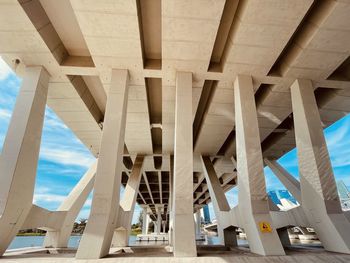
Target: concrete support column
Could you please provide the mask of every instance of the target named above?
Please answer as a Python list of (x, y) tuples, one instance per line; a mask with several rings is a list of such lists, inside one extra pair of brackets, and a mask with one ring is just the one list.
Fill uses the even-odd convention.
[(123, 165), (122, 160), (124, 148), (124, 138), (126, 122), (126, 116), (128, 96), (128, 70), (112, 70), (112, 76), (110, 88), (108, 92), (100, 150), (94, 187), (94, 193), (92, 203), (90, 216), (76, 255), (77, 259), (98, 259), (108, 254), (111, 244), (113, 232), (116, 227), (116, 221), (118, 213), (122, 169)]
[(197, 255), (196, 249), (193, 210), (193, 142), (192, 121), (192, 73), (186, 72), (177, 72), (176, 81), (176, 95), (175, 118), (175, 134), (174, 157), (174, 175), (173, 198), (173, 223), (174, 231), (173, 235), (174, 257), (192, 257)]
[(18, 96), (5, 140), (0, 160), (0, 214), (2, 214), (0, 221), (0, 256), (3, 254), (23, 224), (32, 206), (33, 197), (39, 152), (48, 90), (49, 75), (43, 67), (27, 67), (22, 86)]
[(309, 221), (312, 225), (326, 250), (344, 253), (350, 253), (350, 223), (342, 212), (327, 147), (324, 136), (319, 113), (311, 80), (296, 80), (291, 87), (292, 102), (294, 122), (301, 188), (301, 201), (303, 209)]
[(161, 207), (158, 207), (157, 210), (157, 229), (156, 233), (159, 235), (161, 231), (162, 218), (161, 213)]
[[(238, 76), (234, 84), (235, 110), (236, 132), (237, 168), (238, 178), (238, 187), (239, 191), (238, 196), (239, 201), (238, 205), (241, 221), (247, 236), (251, 252), (263, 255), (283, 255), (285, 254), (276, 231), (273, 227), (271, 218), (269, 212), (263, 167), (263, 163), (256, 109), (252, 80), (251, 76)], [(264, 232), (259, 225), (270, 225), (272, 229), (271, 232)]]
[(147, 235), (149, 231), (149, 227), (151, 220), (151, 219), (149, 215), (147, 215), (147, 219), (146, 223), (147, 221), (146, 228), (146, 233)]
[(149, 224), (147, 211), (147, 207), (144, 207), (143, 210), (142, 225), (142, 234), (144, 235), (148, 234), (148, 224)]
[(195, 214), (195, 221), (196, 227), (195, 231), (197, 237), (198, 236), (201, 234), (201, 213), (200, 209), (198, 209)]
[(144, 158), (145, 156), (137, 155), (130, 175), (127, 182), (122, 200), (120, 202), (120, 207), (118, 212), (117, 227), (115, 230), (114, 235), (112, 242), (112, 247), (123, 247), (128, 246), (129, 237), (131, 232), (131, 227), (132, 219), (134, 212), (139, 186), (142, 174), (142, 170)]
[(290, 174), (280, 165), (279, 165), (277, 161), (273, 160), (264, 159), (265, 164), (268, 166), (281, 182), (293, 196), (300, 204), (301, 202), (301, 197), (300, 184), (298, 180), (296, 179)]
[(166, 231), (166, 221), (163, 221), (162, 224), (162, 233), (164, 233), (165, 235)]
[(170, 164), (169, 183), (169, 199), (168, 203), (169, 221), (169, 226), (168, 235), (169, 245), (172, 246), (173, 246), (173, 197), (174, 173), (174, 157), (172, 154), (170, 157)]
[(48, 230), (44, 242), (44, 247), (55, 247), (60, 248), (67, 247), (69, 239), (71, 235), (72, 229), (76, 218), (85, 202), (93, 187), (97, 164), (97, 159), (77, 184), (65, 200), (56, 211), (63, 211), (67, 212), (63, 220), (62, 227), (56, 231), (52, 231)]
[(152, 220), (153, 226), (153, 233), (156, 234), (157, 232), (157, 226), (156, 222)]

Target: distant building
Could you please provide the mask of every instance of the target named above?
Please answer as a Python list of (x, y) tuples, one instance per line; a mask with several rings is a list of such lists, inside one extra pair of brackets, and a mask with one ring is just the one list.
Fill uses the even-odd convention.
[(268, 194), (271, 199), (276, 205), (281, 204), (281, 203), (277, 194), (276, 191), (269, 191)]
[(294, 197), (292, 196), (288, 190), (276, 190), (272, 191), (269, 191), (268, 194), (272, 201), (277, 205), (282, 205), (281, 200), (281, 199), (285, 199), (292, 203), (293, 204), (298, 204), (298, 203)]
[(340, 200), (341, 204), (343, 210), (350, 210), (350, 193), (344, 182), (342, 180), (338, 180), (340, 181), (337, 181), (337, 187)]
[(279, 199), (286, 199), (290, 201), (295, 204), (297, 203), (296, 199), (292, 196), (288, 190), (280, 190), (276, 191), (278, 192)]
[(209, 210), (208, 204), (207, 206), (206, 204), (203, 208), (204, 218), (204, 223), (206, 224), (211, 223), (210, 215)]
[(338, 180), (340, 181), (337, 181), (337, 186), (340, 199), (350, 199), (350, 193), (345, 184), (342, 180)]

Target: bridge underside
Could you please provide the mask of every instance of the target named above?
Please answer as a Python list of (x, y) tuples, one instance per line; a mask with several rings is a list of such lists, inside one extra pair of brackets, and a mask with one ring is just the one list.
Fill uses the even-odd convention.
[[(262, 255), (284, 255), (288, 241), (285, 237), (287, 228), (292, 226), (313, 227), (326, 250), (350, 254), (350, 216), (342, 212), (323, 131), (327, 127), (350, 112), (350, 5), (349, 1), (275, 0), (197, 0), (193, 1), (175, 0), (102, 0), (35, 0), (21, 1), (9, 0), (0, 2), (0, 56), (24, 79), (3, 148), (0, 161), (0, 256), (4, 253), (17, 232), (22, 229), (39, 227), (48, 230), (44, 245), (48, 247), (66, 247), (73, 223), (89, 193), (94, 191), (90, 217), (76, 255), (80, 259), (96, 259), (107, 255), (111, 247), (127, 246), (132, 216), (137, 202), (143, 209), (143, 222), (153, 221), (158, 235), (166, 231), (175, 257), (197, 256), (194, 215), (203, 207), (212, 201), (218, 224), (218, 232), (223, 245), (236, 246), (234, 229), (240, 227), (246, 232), (251, 252)], [(97, 159), (57, 211), (49, 211), (32, 204), (45, 105), (49, 106), (88, 148)], [(269, 166), (280, 180), (301, 205), (288, 211), (279, 211), (267, 197), (263, 167)], [(275, 160), (297, 146), (300, 181), (296, 180)], [(224, 194), (234, 187), (238, 188), (238, 205), (231, 209)], [(124, 196), (119, 197), (121, 184), (125, 187)]]

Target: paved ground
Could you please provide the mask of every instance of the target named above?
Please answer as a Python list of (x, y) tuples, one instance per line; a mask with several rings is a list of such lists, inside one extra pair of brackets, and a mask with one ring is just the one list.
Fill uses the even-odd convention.
[[(339, 263), (346, 263), (350, 262), (350, 255), (326, 252), (320, 246), (295, 246), (286, 250), (287, 256), (273, 256), (263, 257), (250, 253), (248, 247), (243, 247), (230, 249), (220, 246), (198, 246), (198, 258), (173, 258), (171, 253), (167, 247), (134, 247), (123, 250), (117, 250), (111, 251), (112, 255), (97, 261), (100, 262), (111, 262), (130, 263), (135, 261), (149, 263), (158, 263), (168, 262), (175, 263), (180, 262), (217, 263), (235, 262), (240, 263), (277, 263), (281, 262), (296, 263)], [(74, 260), (75, 250), (67, 250), (61, 251), (36, 248), (32, 248), (29, 250), (19, 250), (6, 253), (4, 257), (0, 258), (0, 262), (23, 262), (28, 263), (35, 262), (97, 262), (96, 260)]]

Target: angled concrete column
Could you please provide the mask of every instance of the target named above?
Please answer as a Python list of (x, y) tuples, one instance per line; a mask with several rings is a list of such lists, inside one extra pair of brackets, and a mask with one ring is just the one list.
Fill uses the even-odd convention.
[(324, 136), (317, 104), (315, 98), (312, 84), (310, 80), (296, 80), (291, 87), (293, 114), (300, 178), (302, 207), (309, 221), (312, 225), (326, 250), (345, 253), (350, 253), (350, 223), (342, 212), (327, 147)]
[(198, 237), (201, 233), (201, 214), (200, 209), (198, 209), (195, 214), (195, 218), (196, 230), (195, 232)]
[(94, 186), (94, 191), (90, 215), (88, 222), (80, 243), (76, 256), (79, 259), (98, 259), (108, 254), (111, 244), (113, 232), (117, 225), (116, 221), (118, 213), (122, 169), (123, 165), (122, 160), (124, 148), (124, 139), (126, 120), (126, 115), (128, 96), (128, 74), (127, 70), (112, 70), (112, 78), (110, 88), (108, 92), (100, 150)]
[(201, 158), (203, 169), (213, 206), (217, 221), (217, 225), (218, 235), (220, 239), (220, 243), (226, 246), (237, 246), (237, 240), (235, 232), (235, 227), (234, 229), (233, 225), (226, 230), (227, 224), (226, 222), (224, 227), (224, 221), (226, 221), (228, 217), (228, 212), (230, 211), (230, 207), (224, 192), (222, 188), (218, 177), (216, 173), (213, 165), (209, 157), (203, 155)]
[[(246, 233), (251, 252), (263, 255), (283, 255), (285, 254), (276, 231), (273, 227), (269, 211), (263, 167), (263, 162), (260, 141), (259, 132), (252, 80), (251, 76), (238, 76), (234, 84), (235, 110), (236, 132), (237, 168), (238, 178), (238, 187), (239, 191), (238, 196), (239, 201), (238, 206), (242, 224)], [(263, 232), (259, 225), (264, 224), (269, 224), (272, 228), (272, 232)]]
[(142, 220), (142, 234), (144, 235), (148, 234), (148, 226), (149, 222), (148, 219), (147, 206), (146, 206), (144, 207), (143, 208), (143, 212), (142, 210), (143, 215)]
[(193, 146), (192, 123), (192, 73), (184, 72), (178, 72), (176, 79), (176, 95), (175, 118), (174, 172), (173, 199), (173, 223), (174, 231), (173, 233), (174, 257), (182, 257), (197, 256), (196, 250), (195, 235), (193, 212)]
[(131, 227), (132, 219), (134, 212), (139, 186), (142, 174), (142, 170), (144, 158), (145, 157), (141, 155), (137, 155), (130, 175), (127, 182), (122, 200), (120, 202), (120, 207), (118, 213), (117, 227), (115, 230), (113, 239), (112, 244), (113, 247), (121, 247), (128, 246), (129, 236), (131, 232)]
[(68, 246), (68, 242), (71, 235), (72, 229), (76, 218), (85, 202), (93, 187), (97, 164), (97, 159), (73, 189), (66, 199), (60, 206), (56, 211), (67, 211), (63, 220), (62, 226), (59, 230), (55, 231), (48, 230), (44, 241), (44, 247), (58, 247), (60, 248)]
[(265, 158), (264, 161), (267, 166), (268, 166), (281, 182), (293, 196), (300, 204), (301, 202), (301, 194), (300, 185), (299, 181), (286, 171), (282, 166), (278, 164), (278, 162), (274, 160), (270, 160)]
[(0, 213), (2, 213), (0, 220), (0, 256), (3, 254), (23, 224), (32, 206), (33, 197), (39, 152), (47, 97), (49, 76), (46, 70), (42, 67), (27, 67), (25, 73), (22, 86), (18, 96), (5, 140), (0, 160)]

